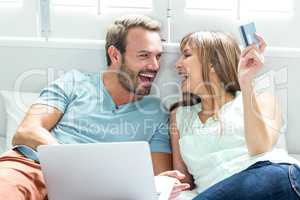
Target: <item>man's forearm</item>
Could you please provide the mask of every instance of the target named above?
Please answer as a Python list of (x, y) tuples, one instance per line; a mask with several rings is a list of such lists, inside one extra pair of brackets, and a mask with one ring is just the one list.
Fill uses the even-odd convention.
[(49, 131), (41, 127), (35, 127), (33, 128), (20, 128), (18, 129), (16, 134), (13, 139), (12, 143), (14, 146), (17, 145), (25, 145), (35, 150), (39, 145), (54, 144), (58, 144), (57, 140), (53, 137)]

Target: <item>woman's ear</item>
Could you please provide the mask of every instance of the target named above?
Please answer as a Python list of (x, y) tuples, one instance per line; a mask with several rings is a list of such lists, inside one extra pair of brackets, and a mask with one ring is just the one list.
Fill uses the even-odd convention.
[(215, 73), (216, 72), (215, 69), (211, 63), (209, 66), (209, 69), (210, 73)]
[(211, 64), (209, 66), (209, 74), (210, 80), (214, 81), (219, 80), (219, 79), (216, 73), (214, 66)]
[(111, 45), (108, 49), (107, 52), (108, 50), (108, 54), (111, 60), (111, 65), (115, 65), (120, 66), (122, 62), (122, 56), (120, 52), (115, 46)]

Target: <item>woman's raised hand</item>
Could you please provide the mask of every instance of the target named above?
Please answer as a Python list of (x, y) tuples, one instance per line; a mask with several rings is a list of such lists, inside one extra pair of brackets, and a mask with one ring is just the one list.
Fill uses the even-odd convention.
[(265, 50), (266, 46), (264, 39), (260, 36), (256, 34), (256, 36), (259, 42), (257, 48), (257, 44), (253, 44), (247, 47), (242, 51), (238, 67), (238, 77), (241, 88), (245, 85), (250, 84), (258, 72), (262, 67), (264, 63), (264, 58), (263, 54)]

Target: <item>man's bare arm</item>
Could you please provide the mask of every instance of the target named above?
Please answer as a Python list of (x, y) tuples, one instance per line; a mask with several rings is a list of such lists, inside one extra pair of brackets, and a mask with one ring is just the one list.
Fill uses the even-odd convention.
[(50, 130), (54, 127), (61, 117), (62, 117), (63, 113), (57, 109), (53, 107), (45, 105), (38, 104), (32, 106), (28, 111), (26, 115), (21, 123), (18, 128), (12, 142), (13, 145), (25, 145), (32, 148), (36, 150), (37, 146), (44, 144), (58, 144), (57, 140), (51, 135)]

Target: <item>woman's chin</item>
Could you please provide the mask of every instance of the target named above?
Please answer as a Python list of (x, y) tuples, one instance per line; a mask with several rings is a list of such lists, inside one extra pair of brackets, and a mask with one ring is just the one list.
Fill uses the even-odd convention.
[(184, 93), (190, 93), (191, 92), (190, 88), (188, 88), (186, 84), (182, 84), (181, 87), (181, 92)]

